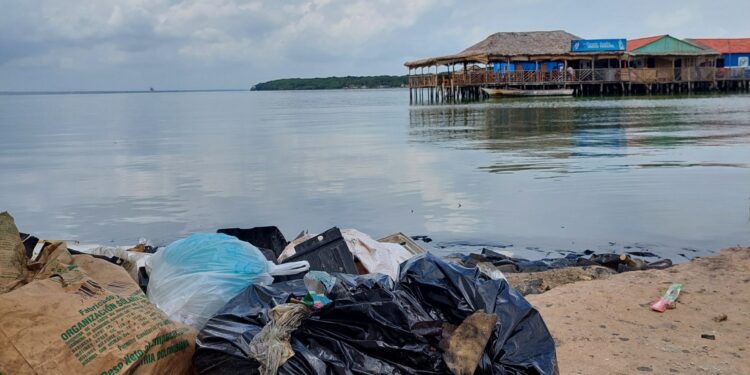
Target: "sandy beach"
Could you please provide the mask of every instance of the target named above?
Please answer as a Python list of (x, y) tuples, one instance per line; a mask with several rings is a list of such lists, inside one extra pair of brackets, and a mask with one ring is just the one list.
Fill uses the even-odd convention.
[[(636, 271), (613, 275), (605, 279), (577, 282), (560, 286), (541, 294), (527, 296), (528, 300), (540, 311), (556, 342), (559, 365), (562, 374), (750, 374), (750, 248), (729, 248), (716, 256), (697, 259), (665, 270)], [(648, 307), (674, 282), (685, 284), (675, 308), (659, 314)]]

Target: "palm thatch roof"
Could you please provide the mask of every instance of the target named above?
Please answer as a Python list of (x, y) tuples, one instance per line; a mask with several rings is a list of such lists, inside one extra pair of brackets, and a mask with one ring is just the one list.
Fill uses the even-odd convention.
[(509, 32), (499, 32), (492, 35), (457, 54), (423, 59), (408, 62), (404, 64), (410, 68), (435, 65), (444, 65), (461, 62), (473, 62), (486, 63), (490, 61), (518, 57), (529, 57), (570, 55), (571, 41), (582, 39), (577, 36), (561, 30), (553, 31)]
[(570, 52), (571, 45), (571, 41), (582, 39), (579, 37), (561, 30), (556, 31), (511, 32), (499, 32), (491, 35), (482, 41), (462, 51), (461, 54), (483, 54), (501, 56), (535, 55), (564, 54)]

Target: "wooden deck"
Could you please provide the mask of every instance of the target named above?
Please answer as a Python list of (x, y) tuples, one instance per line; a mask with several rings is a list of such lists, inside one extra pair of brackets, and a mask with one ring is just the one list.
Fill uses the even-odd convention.
[(474, 100), (485, 96), (480, 88), (514, 88), (539, 90), (567, 88), (574, 89), (575, 95), (604, 95), (663, 94), (717, 91), (750, 91), (750, 68), (686, 67), (688, 68), (630, 68), (578, 69), (571, 73), (564, 71), (552, 71), (548, 72), (534, 71), (496, 72), (490, 69), (477, 69), (465, 71), (410, 75), (409, 78), (410, 102), (434, 102)]
[(732, 68), (692, 67), (690, 68), (622, 68), (600, 69), (583, 69), (575, 70), (573, 74), (559, 71), (546, 72), (532, 71), (494, 72), (490, 69), (484, 70), (462, 71), (453, 73), (423, 74), (409, 76), (409, 88), (452, 88), (475, 87), (512, 86), (545, 86), (554, 87), (571, 85), (594, 84), (658, 84), (725, 81), (750, 81), (750, 68)]

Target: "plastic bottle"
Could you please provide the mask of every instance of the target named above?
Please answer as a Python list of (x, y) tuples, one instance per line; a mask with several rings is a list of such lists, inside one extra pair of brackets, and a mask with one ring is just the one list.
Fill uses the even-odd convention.
[(676, 283), (671, 285), (669, 289), (665, 293), (662, 297), (661, 297), (651, 305), (651, 309), (658, 312), (664, 312), (670, 304), (676, 301), (683, 286), (681, 283)]

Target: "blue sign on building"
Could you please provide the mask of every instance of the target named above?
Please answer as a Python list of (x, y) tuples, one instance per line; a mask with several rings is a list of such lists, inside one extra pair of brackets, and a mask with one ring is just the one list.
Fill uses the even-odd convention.
[(590, 52), (613, 51), (626, 51), (626, 39), (591, 39), (587, 40), (571, 40), (571, 52)]

